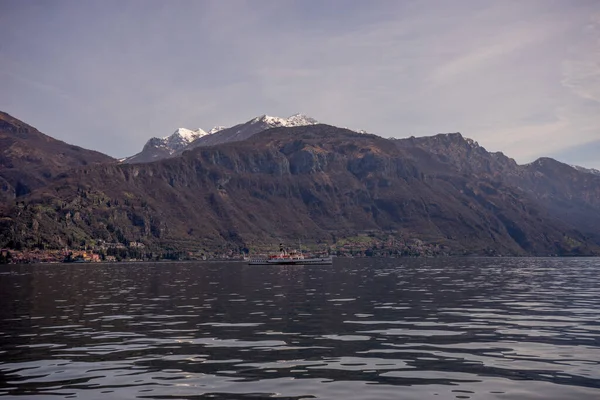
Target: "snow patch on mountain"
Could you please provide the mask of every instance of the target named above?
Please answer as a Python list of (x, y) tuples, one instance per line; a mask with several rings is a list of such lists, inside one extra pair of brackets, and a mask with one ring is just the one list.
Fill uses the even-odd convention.
[(119, 161), (126, 163), (134, 163), (149, 162), (167, 158), (182, 150), (195, 140), (208, 135), (208, 133), (201, 129), (192, 130), (185, 128), (179, 128), (172, 134), (162, 138), (154, 137), (148, 140), (140, 153)]
[(184, 128), (178, 128), (174, 133), (169, 136), (165, 137), (161, 139), (163, 143), (164, 148), (168, 150), (170, 154), (172, 154), (182, 149), (198, 138), (208, 135), (208, 133), (203, 130), (199, 128), (195, 130), (191, 130)]
[(289, 117), (288, 117), (286, 122), (288, 127), (289, 126), (303, 126), (314, 125), (319, 123), (316, 119), (309, 117), (303, 114), (295, 114)]
[(256, 117), (248, 122), (247, 124), (263, 124), (267, 125), (272, 128), (277, 127), (291, 127), (313, 125), (320, 123), (316, 120), (303, 114), (295, 114), (287, 118), (275, 117), (267, 115), (263, 115)]
[(184, 140), (192, 141), (199, 137), (209, 134), (203, 130), (199, 128), (196, 130), (190, 130), (186, 128), (178, 128), (174, 133), (170, 135), (162, 138), (168, 140), (172, 140), (179, 137)]
[(286, 118), (277, 117), (266, 115), (258, 116), (246, 122), (227, 128), (221, 129), (209, 135), (199, 138), (189, 145), (185, 150), (192, 149), (199, 146), (207, 146), (245, 140), (258, 133), (269, 129), (283, 127), (294, 127), (319, 124), (319, 121), (302, 114), (296, 114)]
[(221, 131), (225, 129), (227, 129), (227, 127), (223, 126), (216, 126), (214, 127), (208, 131), (208, 134), (213, 134)]
[(587, 168), (575, 165), (569, 165), (573, 168), (581, 172), (589, 173), (600, 176), (600, 170), (591, 168)]

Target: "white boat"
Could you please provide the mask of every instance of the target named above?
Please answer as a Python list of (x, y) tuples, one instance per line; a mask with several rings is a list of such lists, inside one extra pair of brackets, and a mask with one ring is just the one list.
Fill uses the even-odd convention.
[(332, 256), (312, 257), (305, 257), (302, 253), (295, 250), (289, 251), (284, 250), (283, 246), (280, 244), (280, 253), (269, 255), (268, 257), (258, 258), (251, 258), (248, 263), (250, 265), (331, 265), (333, 262)]

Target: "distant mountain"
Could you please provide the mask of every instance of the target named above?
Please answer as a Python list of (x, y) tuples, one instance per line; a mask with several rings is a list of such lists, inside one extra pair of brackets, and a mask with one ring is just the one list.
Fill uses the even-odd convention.
[(139, 163), (156, 161), (178, 155), (185, 151), (201, 146), (207, 146), (231, 142), (244, 140), (256, 134), (265, 130), (280, 127), (288, 127), (312, 125), (319, 123), (314, 119), (301, 114), (296, 114), (286, 118), (272, 117), (267, 115), (263, 115), (255, 118), (245, 123), (239, 124), (229, 128), (221, 126), (214, 127), (207, 133), (199, 129), (195, 131), (184, 130), (195, 134), (186, 136), (184, 140), (176, 139), (176, 146), (166, 143), (179, 133), (178, 132), (185, 128), (181, 128), (172, 135), (164, 139), (153, 138), (148, 141), (141, 152), (122, 161), (126, 163)]
[(318, 124), (318, 121), (302, 114), (296, 114), (286, 118), (274, 117), (266, 115), (259, 116), (245, 123), (236, 125), (232, 127), (221, 130), (217, 134), (200, 138), (191, 143), (185, 150), (189, 150), (201, 146), (209, 146), (245, 140), (258, 133), (270, 129), (284, 127), (293, 127), (314, 125)]
[(59, 174), (71, 168), (95, 164), (115, 162), (113, 158), (98, 152), (81, 148), (55, 139), (42, 133), (35, 128), (19, 120), (4, 112), (0, 112), (0, 202), (17, 198), (25, 195), (36, 189), (44, 186)]
[(129, 163), (142, 163), (155, 161), (169, 157), (185, 148), (196, 139), (218, 132), (220, 128), (214, 128), (208, 133), (200, 128), (194, 131), (184, 128), (179, 128), (172, 134), (163, 138), (151, 138), (144, 146), (143, 150), (135, 155), (122, 160), (122, 162)]
[(600, 237), (600, 175), (585, 171), (581, 171), (551, 158), (544, 157), (523, 166), (525, 173), (511, 179), (509, 183), (517, 185), (530, 193), (554, 215), (558, 218), (571, 224), (592, 237)]
[[(59, 247), (106, 241), (140, 241), (149, 246), (184, 250), (240, 248), (297, 240), (332, 243), (343, 238), (365, 235), (376, 238), (393, 237), (399, 242), (417, 239), (450, 254), (507, 255), (600, 255), (600, 176), (582, 172), (551, 159), (543, 159), (524, 167), (500, 153), (490, 153), (473, 141), (459, 134), (392, 140), (320, 124), (267, 129), (246, 139), (212, 146), (198, 146), (179, 156), (147, 164), (108, 164), (74, 169), (34, 192), (0, 218), (0, 247), (14, 242), (29, 247), (36, 246)], [(270, 119), (262, 116), (232, 130), (232, 136), (254, 124), (268, 123)]]
[(538, 208), (547, 210), (554, 220), (574, 227), (600, 242), (600, 180), (600, 176), (587, 169), (575, 168), (550, 158), (543, 157), (529, 164), (519, 165), (512, 159), (500, 152), (490, 153), (471, 139), (465, 139), (458, 133), (419, 138), (399, 139), (394, 140), (399, 147), (412, 150), (411, 154), (428, 174), (445, 174), (444, 170), (436, 170), (434, 160), (452, 168), (470, 179), (492, 181), (494, 187), (511, 187), (536, 202)]

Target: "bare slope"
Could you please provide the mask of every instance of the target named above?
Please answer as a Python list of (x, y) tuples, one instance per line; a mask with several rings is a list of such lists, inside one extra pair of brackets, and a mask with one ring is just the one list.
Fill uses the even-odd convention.
[(42, 133), (34, 128), (4, 112), (0, 112), (0, 203), (9, 200), (22, 196), (37, 188), (43, 187), (56, 175), (71, 168), (93, 164), (114, 162), (113, 158), (98, 152), (84, 149), (55, 139)]

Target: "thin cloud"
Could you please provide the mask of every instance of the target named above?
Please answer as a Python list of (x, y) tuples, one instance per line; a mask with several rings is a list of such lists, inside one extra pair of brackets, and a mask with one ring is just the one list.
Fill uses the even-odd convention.
[(431, 78), (433, 84), (439, 85), (443, 84), (459, 75), (477, 73), (479, 69), (487, 68), (492, 64), (508, 57), (514, 56), (514, 52), (525, 51), (531, 46), (547, 38), (552, 34), (547, 32), (542, 29), (535, 29), (528, 26), (515, 29), (512, 28), (506, 32), (502, 32), (496, 36), (486, 41), (480, 41), (476, 48), (468, 51), (434, 69)]
[(600, 102), (600, 57), (595, 57), (598, 59), (582, 60), (568, 60), (563, 63), (564, 77), (562, 84), (569, 89), (575, 94), (580, 97), (598, 103)]
[[(178, 2), (167, 6), (162, 2), (63, 2), (12, 7), (0, 28), (1, 37), (10, 38), (0, 50), (0, 70), (12, 75), (0, 75), (5, 96), (0, 96), (0, 108), (63, 140), (121, 157), (137, 153), (150, 136), (166, 136), (179, 127), (210, 129), (213, 125), (232, 125), (261, 114), (286, 116), (301, 111), (324, 122), (372, 132), (388, 138), (459, 131), (493, 151), (500, 150), (522, 162), (592, 141), (598, 133), (598, 29), (600, 6), (597, 2), (485, 2), (466, 0), (456, 2), (266, 1), (232, 1)], [(14, 74), (58, 89), (73, 101), (54, 101), (58, 94), (13, 78)]]

